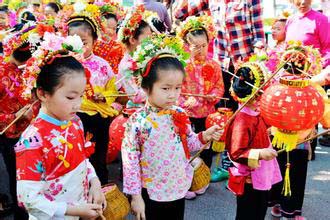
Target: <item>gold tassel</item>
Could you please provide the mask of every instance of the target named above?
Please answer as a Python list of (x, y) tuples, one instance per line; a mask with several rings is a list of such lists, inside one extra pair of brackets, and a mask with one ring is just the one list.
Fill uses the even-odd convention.
[(285, 196), (291, 196), (291, 192), (290, 179), (290, 169), (289, 156), (289, 152), (287, 152), (287, 161), (285, 174), (283, 186), (282, 192), (284, 195)]
[(217, 141), (213, 141), (212, 144), (212, 150), (219, 153), (224, 151), (225, 147), (225, 143), (221, 141), (222, 142)]
[(280, 130), (278, 128), (274, 135), (274, 137), (272, 141), (273, 146), (275, 146), (280, 149), (285, 148), (287, 152), (291, 151), (291, 150), (295, 149), (298, 141), (298, 133), (296, 132)]
[(216, 168), (218, 168), (220, 164), (220, 158), (221, 154), (219, 152), (216, 157)]

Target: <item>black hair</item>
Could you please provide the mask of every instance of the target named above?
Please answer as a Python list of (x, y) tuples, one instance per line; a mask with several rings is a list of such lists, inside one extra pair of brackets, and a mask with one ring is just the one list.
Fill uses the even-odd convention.
[(51, 8), (56, 12), (54, 13), (58, 13), (60, 10), (61, 9), (59, 5), (53, 2), (51, 2), (47, 4), (46, 6), (47, 8), (47, 6)]
[(184, 41), (187, 43), (189, 43), (187, 37), (188, 39), (188, 35), (189, 33), (193, 36), (201, 36), (205, 35), (207, 39), (207, 42), (209, 42), (209, 38), (207, 32), (204, 28), (200, 28), (202, 29), (198, 29), (191, 31), (189, 31), (184, 37)]
[(7, 5), (4, 5), (0, 6), (0, 12), (2, 12), (7, 13), (8, 11), (8, 6)]
[[(143, 20), (142, 19), (138, 27), (135, 31), (133, 37), (134, 39), (138, 39), (138, 37), (142, 34), (143, 30), (147, 27), (150, 27), (147, 22), (146, 22)], [(124, 44), (129, 45), (129, 39), (124, 39), (123, 42)]]
[(81, 27), (82, 27), (89, 30), (91, 35), (92, 35), (94, 41), (96, 41), (98, 37), (97, 32), (93, 30), (95, 29), (96, 31), (97, 27), (93, 27), (91, 23), (86, 20), (87, 18), (84, 17), (82, 21), (77, 21), (69, 22), (69, 31), (70, 29), (70, 28)]
[(24, 11), (20, 17), (21, 23), (25, 24), (26, 23), (30, 21), (36, 21), (36, 17), (29, 11), (25, 11), (25, 13)]
[(54, 94), (55, 91), (61, 84), (64, 76), (69, 75), (75, 74), (77, 73), (86, 75), (85, 74), (84, 69), (81, 63), (71, 56), (66, 56), (62, 57), (59, 57), (54, 59), (54, 60), (51, 64), (47, 64), (41, 68), (41, 72), (38, 75), (36, 83), (37, 84), (37, 88), (39, 88), (51, 95)]
[(246, 83), (244, 82), (247, 82), (253, 85), (254, 85), (255, 81), (255, 79), (252, 73), (252, 70), (248, 67), (242, 67), (237, 70), (236, 74), (239, 78), (234, 77), (233, 80), (232, 84), (232, 88), (236, 95), (240, 98), (244, 98), (251, 94), (252, 92), (252, 87)]
[(116, 15), (112, 13), (104, 13), (103, 16), (105, 19), (111, 19), (111, 18), (117, 21), (115, 22), (118, 22), (118, 19)]
[(165, 33), (166, 31), (166, 27), (164, 23), (164, 22), (159, 19), (155, 17), (151, 20), (153, 26), (157, 29), (157, 31), (161, 33)]
[(21, 63), (25, 63), (30, 57), (31, 59), (32, 54), (30, 50), (30, 46), (29, 43), (25, 42), (27, 43), (25, 43), (15, 50), (14, 50), (12, 55), (14, 59), (20, 62)]
[(178, 70), (182, 72), (182, 74), (185, 74), (185, 70), (182, 64), (177, 58), (171, 57), (164, 57), (156, 60), (151, 64), (150, 70), (148, 76), (143, 78), (141, 83), (141, 87), (144, 89), (151, 91), (155, 82), (158, 80), (159, 76), (159, 70)]

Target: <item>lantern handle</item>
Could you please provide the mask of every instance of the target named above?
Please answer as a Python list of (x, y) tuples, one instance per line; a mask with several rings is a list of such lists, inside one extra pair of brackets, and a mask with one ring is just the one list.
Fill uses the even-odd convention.
[[(223, 129), (227, 127), (232, 121), (235, 117), (248, 103), (254, 99), (257, 94), (261, 91), (263, 87), (267, 85), (279, 72), (286, 64), (291, 59), (292, 55), (290, 55), (290, 56), (285, 62), (281, 64), (275, 72), (250, 96), (247, 101), (240, 106), (239, 109), (234, 112), (232, 116), (228, 119), (223, 127), (220, 128)], [(192, 158), (189, 162), (190, 163), (192, 163), (194, 159), (195, 159), (201, 154), (203, 150), (205, 150), (208, 145), (211, 142), (209, 142), (203, 146), (202, 147)]]
[[(299, 145), (314, 139), (320, 136), (324, 135), (328, 133), (330, 133), (330, 129), (328, 129), (324, 131), (313, 136), (309, 138), (299, 142), (299, 143), (296, 144)], [(284, 148), (282, 149), (277, 151), (278, 154), (285, 152), (287, 150)]]
[[(259, 89), (259, 88), (252, 84), (244, 80), (243, 81), (244, 83), (252, 87), (252, 88)], [(229, 71), (225, 71), (234, 77), (238, 79), (240, 79), (240, 77), (239, 77), (233, 73), (228, 70)], [(263, 93), (265, 91), (261, 90), (259, 91)]]

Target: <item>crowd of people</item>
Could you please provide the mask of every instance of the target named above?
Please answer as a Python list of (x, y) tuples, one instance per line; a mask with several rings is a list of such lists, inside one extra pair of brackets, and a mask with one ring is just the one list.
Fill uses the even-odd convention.
[[(237, 198), (235, 220), (263, 220), (269, 206), (274, 219), (305, 219), (302, 213), (308, 162), (315, 159), (316, 138), (303, 142), (317, 133), (319, 121), (325, 129), (329, 129), (329, 100), (324, 90), (330, 83), (330, 17), (311, 8), (312, 0), (288, 0), (296, 9), (295, 14), (284, 13), (273, 20), (272, 37), (276, 43), (274, 47), (269, 46), (265, 36), (262, 0), (168, 0), (161, 2), (150, 0), (136, 0), (134, 7), (125, 7), (118, 0), (16, 1), (9, 0), (0, 2), (0, 170), (2, 174), (0, 181), (0, 219), (11, 220), (39, 219), (104, 219), (103, 212), (112, 201), (107, 201), (101, 186), (109, 184), (108, 157), (119, 159), (122, 173), (123, 192), (129, 199), (132, 213), (138, 220), (184, 219), (185, 201), (205, 193), (211, 182), (227, 181), (226, 186)], [(314, 122), (307, 128), (294, 130), (277, 128), (267, 116), (267, 108), (278, 108), (283, 112), (291, 111), (282, 106), (282, 102), (291, 102), (291, 96), (270, 105), (272, 97), (281, 96), (280, 92), (272, 94), (267, 93), (268, 88), (278, 87), (282, 89), (300, 88), (294, 93), (301, 104), (298, 109), (300, 119)], [(196, 188), (194, 181), (200, 166), (207, 173), (202, 185)], [(227, 116), (225, 123), (210, 122), (216, 114)], [(330, 146), (330, 134), (318, 138), (321, 145)], [(221, 164), (212, 165), (215, 153), (221, 153)], [(285, 127), (289, 122), (276, 112), (279, 123)], [(275, 146), (286, 147), (286, 153), (279, 153)], [(121, 117), (123, 131), (119, 130), (117, 117)], [(313, 99), (302, 99), (312, 94), (316, 93)], [(195, 151), (199, 157), (192, 156)]]

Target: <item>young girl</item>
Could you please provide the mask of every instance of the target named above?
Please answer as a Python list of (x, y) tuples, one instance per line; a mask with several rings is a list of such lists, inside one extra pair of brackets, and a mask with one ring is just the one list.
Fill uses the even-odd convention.
[[(179, 101), (179, 105), (188, 113), (194, 131), (198, 133), (199, 132), (205, 130), (205, 122), (208, 115), (215, 112), (215, 105), (224, 92), (224, 87), (222, 77), (221, 66), (215, 61), (211, 59), (207, 59), (207, 57), (209, 42), (213, 39), (214, 29), (212, 19), (208, 16), (202, 16), (200, 17), (189, 17), (183, 24), (179, 35), (181, 36), (188, 45), (192, 56), (189, 60), (185, 69), (187, 74), (182, 86), (182, 93), (199, 94), (205, 95), (205, 97), (201, 97), (181, 95)], [(212, 162), (212, 150), (210, 149), (204, 151), (201, 155), (201, 157), (210, 169)]]
[(137, 68), (135, 72), (142, 78), (141, 85), (148, 97), (146, 105), (132, 115), (128, 120), (122, 147), (122, 151), (124, 182), (124, 193), (132, 195), (131, 208), (137, 219), (184, 219), (184, 197), (191, 185), (193, 169), (189, 162), (189, 152), (200, 149), (207, 142), (221, 136), (218, 125), (196, 135), (191, 129), (189, 119), (183, 110), (175, 105), (180, 93), (185, 72), (182, 64), (185, 60), (185, 53), (182, 48), (182, 42), (177, 38), (158, 35), (144, 41), (137, 49), (133, 56)]
[[(23, 115), (20, 119), (6, 130), (5, 133), (0, 135), (0, 156), (2, 161), (5, 166), (5, 174), (9, 174), (8, 178), (4, 177), (0, 179), (0, 213), (6, 211), (9, 215), (11, 211), (15, 216), (15, 218), (25, 220), (26, 218), (24, 213), (17, 207), (16, 190), (16, 164), (14, 147), (23, 131), (27, 128), (33, 117), (37, 115), (39, 109), (39, 105), (35, 104), (31, 107), (27, 107), (34, 101), (30, 100), (26, 100), (21, 97), (22, 91), (22, 83), (24, 82), (24, 78), (22, 74), (26, 61), (31, 57), (31, 50), (35, 48), (32, 43), (29, 42), (29, 36), (37, 35), (40, 39), (43, 35), (43, 32), (38, 32), (37, 30), (52, 30), (41, 24), (37, 25), (31, 24), (26, 25), (16, 25), (17, 30), (7, 35), (4, 41), (5, 60), (9, 60), (7, 61), (1, 60), (0, 65), (0, 131), (3, 131), (14, 119), (20, 115)], [(7, 184), (2, 183), (7, 180)], [(1, 190), (8, 191), (5, 193)]]
[[(41, 108), (38, 116), (23, 133), (15, 148), (16, 153), (18, 201), (29, 213), (31, 219), (62, 219), (97, 218), (102, 211), (102, 207), (105, 203), (105, 199), (101, 191), (101, 185), (92, 166), (87, 158), (93, 148), (88, 141), (85, 141), (82, 124), (76, 113), (80, 109), (81, 99), (84, 93), (86, 83), (86, 79), (83, 66), (73, 57), (68, 54), (68, 47), (76, 52), (81, 50), (82, 42), (79, 37), (62, 39), (54, 35), (48, 37), (52, 42), (45, 41), (28, 62), (24, 74), (26, 91), (22, 94), (29, 94), (35, 83), (37, 96), (41, 103)], [(65, 47), (61, 48), (62, 42)]]
[(118, 40), (124, 44), (126, 48), (126, 52), (124, 56), (119, 65), (119, 70), (117, 78), (120, 82), (118, 84), (118, 88), (122, 88), (126, 93), (131, 94), (135, 94), (135, 96), (131, 96), (126, 106), (128, 108), (136, 107), (140, 107), (144, 105), (146, 99), (146, 95), (142, 89), (136, 84), (134, 77), (129, 74), (130, 62), (131, 56), (134, 51), (144, 38), (150, 36), (152, 32), (150, 27), (147, 22), (143, 19), (145, 16), (144, 6), (138, 6), (131, 11), (131, 13), (128, 13), (123, 21), (120, 26), (118, 34)]
[[(109, 139), (108, 134), (109, 126), (111, 122), (111, 117), (116, 116), (118, 112), (112, 105), (111, 101), (100, 92), (100, 89), (104, 89), (109, 81), (113, 80), (114, 74), (108, 63), (103, 59), (93, 54), (93, 47), (100, 33), (99, 29), (100, 25), (100, 19), (99, 8), (95, 5), (86, 5), (83, 11), (74, 12), (67, 22), (69, 35), (78, 35), (84, 43), (84, 60), (82, 63), (86, 71), (87, 83), (87, 87), (82, 107), (83, 113), (78, 113), (85, 127), (85, 131), (93, 135), (91, 141), (95, 142), (95, 153), (90, 157), (91, 162), (95, 168), (97, 174), (101, 181), (102, 185), (108, 183), (108, 171), (106, 165), (106, 157)], [(85, 103), (91, 103), (87, 107)]]
[[(265, 219), (267, 208), (267, 198), (268, 192), (273, 184), (281, 181), (281, 174), (276, 159), (277, 153), (272, 148), (268, 135), (266, 123), (259, 113), (258, 100), (254, 99), (254, 101), (250, 101), (236, 116), (232, 122), (227, 128), (226, 139), (225, 143), (230, 157), (235, 166), (229, 169), (230, 176), (228, 187), (237, 197), (236, 220), (248, 219), (261, 220)], [(250, 87), (245, 81), (259, 88), (263, 81), (263, 73), (256, 63), (248, 63), (242, 65), (238, 70), (236, 74), (239, 78), (233, 78), (231, 90), (234, 97), (241, 103), (245, 103), (250, 96), (255, 92), (255, 88)]]
[(104, 3), (104, 5), (100, 6), (100, 10), (102, 15), (104, 30), (101, 37), (95, 42), (93, 49), (94, 54), (101, 57), (107, 61), (113, 70), (116, 75), (118, 72), (118, 66), (124, 55), (124, 45), (117, 41), (117, 29), (118, 19), (121, 15), (122, 11), (118, 3), (109, 2), (111, 3)]
[(272, 37), (276, 42), (276, 44), (274, 49), (281, 50), (283, 50), (285, 47), (285, 26), (287, 19), (285, 18), (280, 18), (275, 21), (272, 26)]

